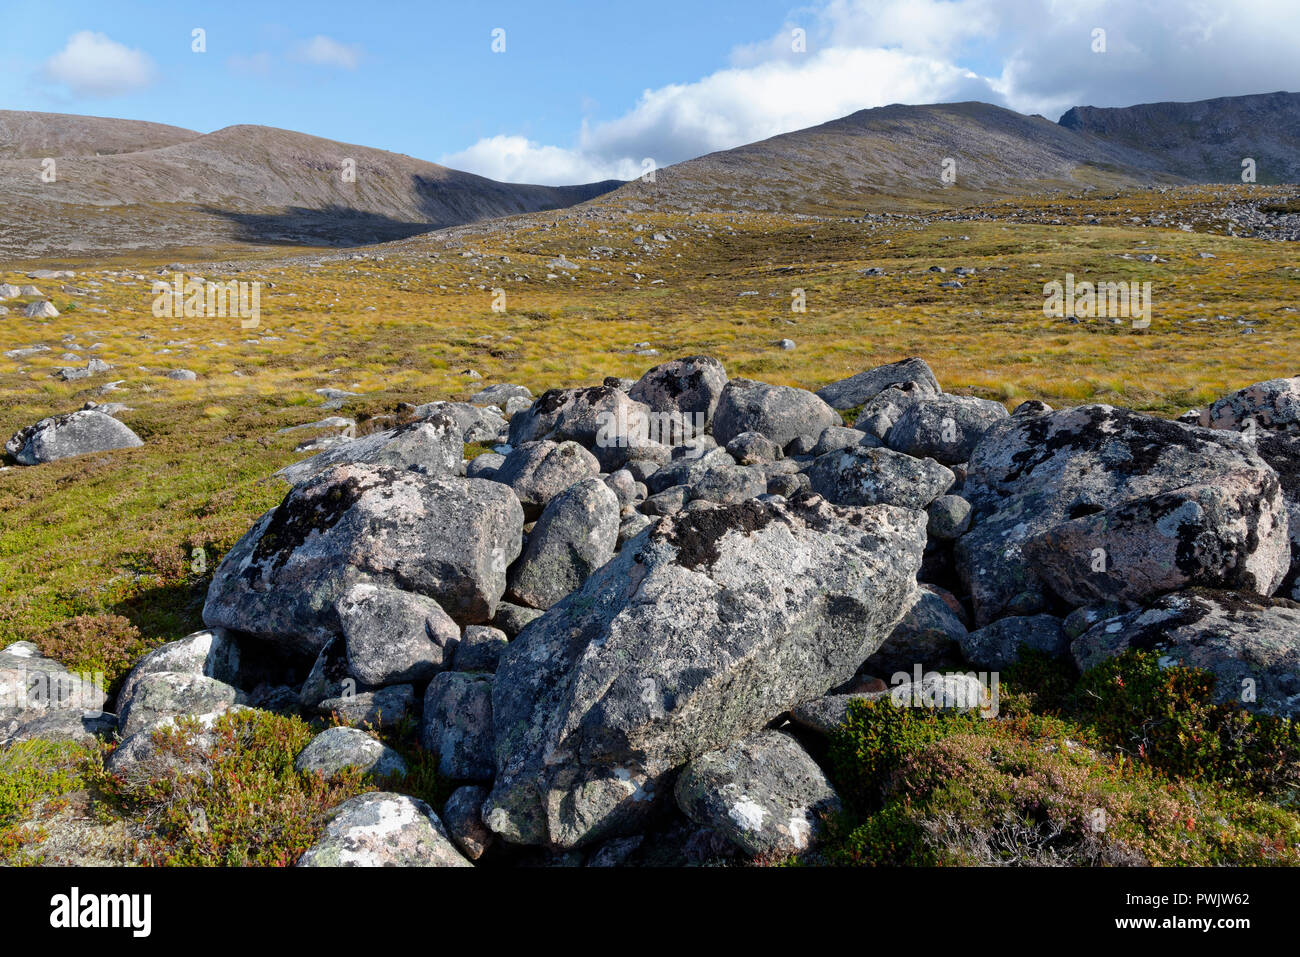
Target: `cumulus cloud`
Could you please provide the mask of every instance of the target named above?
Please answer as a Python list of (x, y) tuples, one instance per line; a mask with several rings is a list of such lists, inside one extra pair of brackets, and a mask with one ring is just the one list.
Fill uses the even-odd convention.
[(41, 79), (64, 88), (73, 95), (81, 97), (112, 97), (147, 87), (155, 80), (156, 70), (152, 60), (143, 52), (129, 48), (100, 32), (81, 31), (71, 36), (63, 49), (46, 61), (40, 72)]
[[(980, 100), (1055, 119), (1072, 105), (1114, 106), (1171, 99), (1186, 100), (1297, 88), (1293, 51), (1300, 43), (1300, 21), (1289, 8), (1294, 0), (1254, 0), (1248, 5), (1221, 0), (995, 0), (826, 0), (784, 23), (765, 40), (733, 49), (726, 67), (697, 80), (646, 90), (626, 113), (609, 121), (580, 125), (571, 145), (541, 144), (516, 135), (493, 135), (442, 159), (444, 163), (499, 179), (553, 184), (638, 176), (647, 156), (659, 166), (817, 124), (867, 108), (891, 104)], [(1094, 52), (1096, 29), (1105, 30), (1105, 53)], [(802, 29), (805, 49), (795, 50), (791, 33)]]
[(361, 51), (359, 47), (342, 43), (324, 35), (317, 35), (298, 45), (294, 52), (294, 58), (303, 62), (351, 70), (356, 69), (361, 57)]

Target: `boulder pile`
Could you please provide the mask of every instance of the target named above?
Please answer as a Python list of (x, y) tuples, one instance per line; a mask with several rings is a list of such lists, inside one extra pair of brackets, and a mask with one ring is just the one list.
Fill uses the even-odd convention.
[[(118, 696), (115, 774), (150, 773), (150, 731), (189, 713), (206, 722), (235, 708), (263, 707), (376, 728), (415, 722), (421, 742), (457, 787), (443, 810), (380, 791), (346, 803), (303, 863), (463, 865), (483, 859), (558, 859), (599, 864), (726, 857), (778, 859), (809, 850), (839, 799), (820, 764), (824, 743), (857, 697), (989, 710), (987, 675), (1012, 665), (1029, 648), (1088, 666), (1135, 647), (1218, 675), (1218, 695), (1264, 713), (1300, 717), (1300, 378), (1264, 381), (1174, 421), (1099, 404), (1058, 410), (1033, 401), (1010, 412), (993, 400), (945, 393), (926, 362), (912, 357), (812, 391), (730, 377), (717, 359), (694, 355), (659, 364), (640, 378), (541, 393), (502, 383), (466, 402), (408, 406), (405, 425), (340, 444), (283, 471), (290, 491), (247, 532), (216, 569), (203, 612), (207, 628), (143, 658)], [(300, 755), (299, 766), (326, 774), (350, 765), (400, 774), (403, 760), (363, 732), (331, 728)], [(465, 442), (495, 447), (465, 462)], [(971, 676), (922, 674), (966, 667)]]

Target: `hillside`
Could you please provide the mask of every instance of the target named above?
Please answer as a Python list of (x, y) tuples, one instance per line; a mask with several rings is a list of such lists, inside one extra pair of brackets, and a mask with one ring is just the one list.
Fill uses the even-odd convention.
[(1300, 93), (1277, 92), (1266, 94), (1217, 98), (1194, 102), (1161, 102), (1121, 108), (1075, 107), (1061, 117), (1060, 126), (1075, 132), (1090, 135), (1113, 145), (1145, 153), (1167, 171), (1197, 182), (1240, 182), (1243, 157), (1255, 158), (1258, 183), (1292, 183), (1300, 181)]
[[(1039, 116), (1027, 116), (982, 102), (919, 106), (894, 105), (864, 110), (824, 124), (678, 164), (658, 172), (655, 184), (633, 181), (612, 194), (607, 202), (666, 204), (678, 208), (730, 208), (811, 213), (897, 206), (944, 206), (965, 204), (987, 195), (1018, 195), (1091, 185), (1108, 186), (1175, 181), (1152, 156), (1062, 127)], [(946, 186), (940, 178), (944, 158), (955, 159), (956, 183)]]
[(175, 145), (199, 138), (202, 134), (191, 130), (152, 122), (52, 113), (0, 110), (0, 158), (33, 158), (107, 155), (149, 150)]
[[(96, 156), (74, 143), (126, 144), (134, 137), (165, 135), (155, 130), (136, 131), (134, 122), (122, 121), (121, 127), (89, 125), (80, 133), (73, 122), (47, 125), (70, 150), (57, 164), (56, 182), (42, 182), (31, 159), (0, 158), (0, 190), (7, 196), (10, 216), (0, 231), (0, 252), (13, 256), (238, 242), (348, 245), (389, 240), (440, 227), (571, 205), (614, 187), (614, 182), (565, 187), (507, 184), (394, 153), (268, 127), (241, 125), (152, 148)], [(25, 133), (19, 149), (28, 149), (40, 136)], [(354, 180), (345, 181), (344, 164), (351, 160)]]

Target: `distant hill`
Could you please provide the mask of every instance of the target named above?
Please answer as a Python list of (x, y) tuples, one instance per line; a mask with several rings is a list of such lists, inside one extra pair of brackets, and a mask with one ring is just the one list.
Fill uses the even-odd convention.
[(0, 158), (33, 158), (107, 155), (155, 149), (178, 144), (201, 137), (200, 133), (187, 129), (149, 122), (51, 113), (0, 110)]
[(1123, 108), (1074, 107), (1060, 118), (1060, 126), (1151, 156), (1164, 170), (1197, 182), (1240, 182), (1243, 158), (1255, 159), (1257, 183), (1300, 183), (1300, 93), (1277, 92), (1266, 94), (1226, 97), (1186, 103), (1170, 102), (1137, 105)]
[[(19, 257), (68, 252), (203, 245), (227, 242), (328, 244), (345, 245), (389, 240), (440, 227), (573, 205), (616, 187), (617, 181), (565, 187), (508, 184), (394, 153), (273, 128), (240, 124), (205, 135), (152, 124), (44, 114), (6, 114), (7, 129), (17, 131), (13, 153), (0, 152), (0, 193), (6, 197), (6, 219), (0, 226), (0, 253)], [(56, 182), (41, 182), (37, 157), (56, 157)], [(344, 178), (345, 163), (355, 175), (351, 181)], [(131, 144), (161, 143), (130, 150)]]
[[(1045, 190), (1177, 181), (1151, 155), (1069, 129), (1045, 119), (978, 102), (917, 106), (894, 105), (864, 110), (828, 123), (694, 159), (657, 171), (655, 184), (633, 181), (614, 192), (605, 202), (645, 202), (687, 208), (741, 208), (798, 212), (841, 212), (854, 209), (925, 205), (944, 206), (971, 203), (990, 195), (1021, 195)], [(944, 159), (955, 160), (956, 182), (946, 186), (940, 179)]]

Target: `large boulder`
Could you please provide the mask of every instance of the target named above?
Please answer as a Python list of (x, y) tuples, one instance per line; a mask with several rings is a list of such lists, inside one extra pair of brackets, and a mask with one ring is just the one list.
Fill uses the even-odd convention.
[(426, 691), (420, 743), (428, 751), (437, 756), (439, 773), (448, 779), (491, 781), (495, 773), (492, 703), (493, 676), (481, 673), (445, 672), (433, 678)]
[(1238, 703), (1252, 711), (1300, 720), (1300, 604), (1275, 599), (1271, 600), (1232, 592), (1194, 589), (1162, 597), (1146, 607), (1100, 622), (1074, 641), (1069, 649), (1081, 671), (1130, 649), (1158, 653), (1162, 665), (1175, 665), (1207, 671), (1215, 677), (1214, 697), (1221, 703)]
[[(728, 380), (725, 369), (720, 361), (708, 356), (691, 356), (666, 362), (652, 368), (639, 379), (629, 392), (630, 399), (643, 403), (656, 415), (680, 416), (683, 421), (702, 432), (710, 426), (722, 392)], [(657, 441), (669, 445), (681, 444), (681, 440), (674, 441), (660, 436)]]
[(82, 410), (76, 412), (44, 419), (19, 431), (5, 445), (6, 451), (22, 465), (34, 465), (78, 455), (142, 446), (143, 442), (130, 428), (111, 416), (95, 410)]
[(889, 448), (917, 457), (930, 457), (948, 465), (966, 462), (979, 441), (992, 425), (1009, 417), (1006, 408), (999, 402), (974, 397), (944, 394), (916, 402), (903, 410), (884, 438), (885, 443)]
[(318, 774), (327, 779), (347, 769), (353, 769), (382, 778), (392, 775), (405, 775), (408, 769), (405, 761), (400, 754), (374, 737), (359, 729), (344, 727), (332, 727), (314, 737), (295, 759), (295, 770), (305, 774)]
[(602, 429), (608, 430), (612, 423), (625, 425), (625, 434), (643, 434), (637, 429), (645, 429), (650, 409), (642, 403), (630, 399), (626, 393), (611, 386), (597, 386), (580, 389), (552, 389), (542, 394), (527, 411), (516, 414), (509, 423), (509, 443), (515, 446), (528, 442), (546, 439), (558, 442), (572, 440), (588, 447), (594, 446)]
[[(1277, 475), (1241, 435), (1189, 426), (1104, 405), (1089, 405), (1043, 414), (1009, 418), (993, 426), (973, 452), (962, 493), (972, 506), (970, 529), (956, 543), (957, 568), (969, 590), (978, 623), (987, 624), (1014, 608), (1035, 604), (1023, 599), (1059, 589), (1075, 601), (1084, 596), (1110, 598), (1120, 593), (1132, 602), (1189, 584), (1224, 585), (1270, 595), (1283, 580), (1289, 560), (1288, 521)], [(1069, 551), (1048, 555), (1053, 539), (1073, 549), (1089, 546), (1086, 555)], [(1046, 555), (1050, 567), (1039, 567)]]
[(155, 672), (143, 676), (133, 687), (130, 696), (118, 696), (119, 733), (126, 738), (162, 718), (190, 715), (221, 713), (245, 701), (244, 695), (234, 687), (204, 675), (175, 672)]
[(899, 673), (911, 672), (916, 665), (929, 669), (951, 664), (957, 659), (959, 644), (968, 631), (964, 613), (954, 597), (933, 585), (921, 584), (902, 618), (887, 639), (865, 663), (863, 670), (871, 675), (887, 679)]
[(1244, 431), (1259, 429), (1279, 431), (1300, 429), (1300, 377), (1275, 379), (1253, 384), (1218, 400), (1201, 414), (1201, 425), (1217, 429)]
[(362, 581), (431, 596), (460, 625), (489, 622), (505, 589), (507, 568), (521, 550), (523, 511), (511, 490), (487, 479), (439, 478), (384, 467), (345, 465), (330, 469), (291, 490), (279, 507), (268, 511), (223, 559), (209, 588), (203, 614), (208, 627), (226, 627), (252, 634), (301, 653), (315, 653), (342, 631), (336, 605), (354, 583)]
[(380, 686), (428, 679), (445, 666), (460, 639), (460, 629), (435, 600), (424, 595), (358, 581), (335, 604), (346, 646), (349, 673), (365, 685)]
[(794, 705), (846, 681), (892, 630), (911, 597), (924, 545), (924, 513), (892, 507), (838, 508), (815, 496), (784, 502), (770, 501), (692, 508), (641, 533), (579, 589), (523, 630), (502, 656), (493, 693), (497, 778), (484, 818), (493, 830), (512, 842), (574, 847), (636, 826), (665, 787), (665, 775), (700, 754), (745, 737)]
[(361, 464), (391, 467), (400, 471), (408, 470), (432, 476), (448, 476), (457, 474), (462, 461), (464, 445), (456, 425), (449, 417), (439, 414), (421, 422), (412, 423), (395, 429), (374, 433), (332, 447), (308, 458), (285, 467), (276, 473), (291, 485), (297, 485), (333, 466), (344, 464)]
[(817, 391), (816, 395), (833, 408), (841, 411), (863, 406), (887, 388), (904, 383), (915, 383), (924, 394), (938, 395), (941, 391), (933, 372), (922, 358), (912, 357), (903, 360), (866, 370), (846, 379), (831, 383)]
[(551, 500), (577, 481), (600, 474), (600, 464), (594, 455), (581, 445), (572, 441), (557, 443), (547, 440), (524, 443), (512, 450), (492, 477), (494, 481), (510, 487), (522, 505), (526, 518), (536, 519)]
[(722, 835), (750, 857), (778, 859), (802, 852), (810, 848), (821, 827), (823, 817), (841, 809), (839, 797), (818, 765), (792, 736), (780, 731), (764, 730), (693, 759), (681, 772), (674, 787), (677, 805), (691, 820)]
[(955, 483), (954, 473), (934, 460), (917, 458), (887, 449), (855, 446), (820, 456), (814, 461), (808, 472), (812, 490), (837, 504), (858, 506), (862, 505), (891, 504), (914, 509), (924, 509)]
[(205, 629), (153, 649), (135, 664), (118, 692), (118, 701), (129, 701), (139, 683), (146, 675), (162, 672), (186, 673), (206, 676), (227, 684), (238, 685), (241, 672), (241, 650), (234, 636), (224, 629)]
[(811, 449), (825, 428), (844, 424), (838, 413), (813, 393), (793, 387), (777, 386), (746, 379), (731, 379), (724, 388), (714, 415), (713, 434), (719, 445), (725, 445), (744, 432), (759, 432), (783, 449), (796, 439), (804, 439)]
[(492, 444), (504, 438), (507, 433), (507, 423), (505, 418), (493, 409), (480, 407), (476, 404), (442, 401), (436, 401), (415, 407), (411, 414), (416, 421), (433, 422), (445, 417), (454, 422), (456, 434), (462, 443)]
[(467, 867), (472, 865), (456, 848), (439, 818), (425, 802), (403, 795), (380, 792), (370, 792), (350, 799), (334, 810), (333, 817), (319, 841), (299, 858), (297, 866), (335, 867), (346, 866)]
[(620, 526), (620, 509), (616, 494), (599, 478), (588, 478), (574, 484), (550, 501), (530, 535), (522, 555), (509, 571), (507, 596), (512, 602), (546, 610), (581, 585), (590, 574), (613, 556)]

